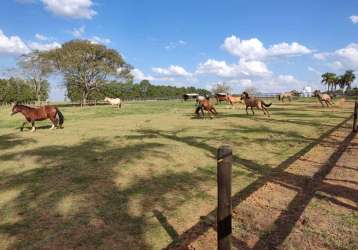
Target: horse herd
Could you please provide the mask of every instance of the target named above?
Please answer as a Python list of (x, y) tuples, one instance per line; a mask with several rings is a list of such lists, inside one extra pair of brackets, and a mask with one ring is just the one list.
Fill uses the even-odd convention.
[[(22, 113), (26, 120), (19, 129), (22, 131), (26, 123), (30, 123), (32, 127), (31, 131), (33, 132), (36, 130), (35, 121), (40, 121), (50, 119), (52, 123), (51, 129), (58, 128), (63, 128), (64, 116), (58, 108), (54, 106), (47, 105), (35, 108), (16, 103), (13, 104), (11, 116), (17, 113)], [(252, 114), (255, 114), (253, 107), (263, 111), (264, 115), (271, 116), (267, 108), (273, 104), (271, 103), (267, 104), (261, 99), (254, 96), (250, 96), (245, 90), (238, 98), (227, 94), (217, 94), (215, 97), (218, 103), (225, 101), (231, 105), (238, 103), (244, 104), (246, 108), (246, 113), (248, 116), (248, 108), (251, 108)], [(210, 118), (218, 113), (213, 104), (208, 96), (196, 96), (196, 105), (195, 114), (199, 117), (204, 117), (204, 110), (208, 113)], [(326, 105), (328, 107), (334, 104), (332, 95), (322, 93), (318, 90), (316, 90), (313, 95), (317, 97), (322, 106)], [(298, 96), (298, 92), (292, 91), (290, 92), (281, 93), (277, 98), (283, 102), (285, 98), (291, 101), (293, 96)], [(114, 106), (115, 106), (119, 109), (122, 103), (121, 99), (117, 98), (111, 98), (107, 97), (103, 100)]]

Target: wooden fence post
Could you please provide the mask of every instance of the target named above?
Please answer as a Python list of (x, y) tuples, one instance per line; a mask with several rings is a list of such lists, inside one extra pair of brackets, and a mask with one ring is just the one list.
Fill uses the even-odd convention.
[(353, 130), (354, 132), (358, 132), (358, 123), (357, 125), (358, 121), (357, 123), (358, 115), (358, 101), (355, 101), (354, 113), (353, 120)]
[(217, 174), (218, 196), (217, 223), (217, 230), (218, 250), (230, 250), (231, 248), (232, 219), (232, 212), (231, 189), (232, 165), (232, 151), (229, 145), (223, 145), (218, 149), (217, 154)]

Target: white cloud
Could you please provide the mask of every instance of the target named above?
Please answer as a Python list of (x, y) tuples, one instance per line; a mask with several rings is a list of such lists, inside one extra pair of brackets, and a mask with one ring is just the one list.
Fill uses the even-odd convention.
[(28, 47), (32, 50), (46, 51), (57, 48), (61, 47), (61, 44), (57, 43), (58, 42), (46, 43), (30, 42), (28, 45)]
[(353, 67), (358, 68), (358, 43), (352, 43), (343, 48), (335, 51), (335, 55), (339, 58), (342, 63), (348, 66), (352, 66)]
[(336, 50), (332, 52), (327, 52), (317, 53), (313, 55), (315, 59), (322, 60), (320, 61), (325, 61), (328, 66), (332, 68), (337, 70), (342, 69), (350, 69), (357, 70), (358, 68), (358, 43), (351, 43), (346, 46), (346, 47), (339, 49)]
[(319, 60), (326, 60), (328, 58), (330, 54), (326, 52), (322, 52), (320, 53), (316, 53), (312, 56), (316, 59)]
[(176, 42), (171, 42), (164, 47), (167, 50), (171, 50), (181, 46), (186, 46), (187, 44), (187, 42), (183, 40), (180, 40)]
[(46, 41), (50, 39), (46, 36), (38, 33), (37, 33), (35, 34), (35, 38), (41, 41)]
[(133, 74), (134, 80), (142, 81), (140, 80), (147, 80), (151, 81), (155, 80), (155, 78), (151, 76), (145, 76), (145, 74), (140, 70), (136, 68), (132, 70), (131, 71), (132, 76)]
[(277, 81), (281, 83), (295, 84), (299, 83), (299, 82), (294, 76), (290, 75), (278, 75), (277, 77)]
[(71, 31), (70, 32), (74, 37), (78, 38), (82, 37), (82, 36), (85, 32), (85, 28), (86, 27), (82, 26), (79, 28), (75, 28)]
[(285, 42), (277, 44), (275, 44), (270, 47), (268, 52), (270, 56), (275, 56), (294, 55), (301, 55), (311, 53), (312, 51), (306, 47), (296, 42), (289, 44)]
[(241, 59), (238, 64), (229, 64), (224, 61), (218, 61), (213, 59), (209, 59), (204, 63), (200, 63), (197, 69), (196, 74), (210, 74), (215, 75), (221, 77), (228, 77), (226, 78), (245, 76), (266, 76), (271, 74), (266, 65), (266, 64), (260, 61), (249, 61)]
[(107, 38), (101, 38), (97, 36), (94, 36), (89, 40), (94, 43), (107, 44), (111, 43), (111, 40)]
[(288, 43), (284, 42), (270, 46), (268, 49), (264, 47), (263, 43), (257, 38), (253, 38), (246, 40), (242, 40), (238, 37), (233, 35), (226, 38), (223, 43), (222, 48), (231, 54), (237, 56), (242, 59), (249, 60), (260, 60), (271, 57), (286, 56), (301, 55), (310, 53), (313, 51), (306, 47), (296, 42)]
[(42, 1), (45, 6), (45, 8), (56, 15), (61, 16), (78, 19), (90, 19), (98, 13), (92, 9), (93, 5), (93, 4), (92, 0), (42, 0)]
[(14, 55), (24, 54), (30, 52), (30, 50), (26, 44), (22, 41), (20, 37), (16, 36), (9, 36), (9, 37), (4, 34), (2, 30), (0, 30), (0, 54), (16, 54)]
[(353, 15), (351, 16), (350, 17), (350, 18), (353, 23), (353, 24), (357, 24), (358, 22), (358, 16), (357, 15)]
[(244, 59), (260, 59), (266, 56), (267, 55), (267, 51), (264, 47), (260, 40), (256, 39), (258, 38), (254, 38), (247, 40), (240, 40), (240, 38), (233, 35), (231, 36), (226, 38), (222, 47), (223, 48), (229, 53)]
[(172, 76), (187, 77), (191, 76), (191, 73), (187, 72), (183, 67), (176, 65), (172, 65), (167, 68), (162, 68), (158, 67), (152, 68), (152, 71), (156, 73), (161, 75)]
[(320, 76), (322, 75), (322, 73), (314, 68), (309, 66), (307, 69), (309, 70), (307, 71), (310, 71)]
[(213, 59), (209, 59), (204, 63), (200, 63), (196, 71), (196, 74), (209, 74), (216, 75), (222, 77), (235, 77), (237, 74), (236, 70), (237, 65), (232, 65), (228, 64), (224, 61), (218, 61)]

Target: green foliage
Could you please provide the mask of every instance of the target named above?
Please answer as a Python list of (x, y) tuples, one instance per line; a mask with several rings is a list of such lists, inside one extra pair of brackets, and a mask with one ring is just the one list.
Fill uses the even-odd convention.
[(32, 86), (35, 92), (38, 101), (47, 99), (47, 94), (49, 89), (49, 85), (47, 79), (47, 78), (51, 72), (51, 67), (45, 59), (41, 55), (40, 51), (34, 51), (24, 55), (20, 57), (17, 63), (20, 69), (21, 77), (25, 77)]
[(327, 72), (321, 75), (322, 79), (321, 82), (327, 86), (328, 91), (336, 91), (338, 85), (343, 91), (346, 87), (346, 91), (349, 91), (351, 88), (351, 84), (355, 81), (356, 77), (353, 70), (348, 70), (342, 75), (338, 76), (334, 73)]
[[(189, 93), (199, 93), (203, 95), (210, 95), (210, 92), (204, 89), (198, 89), (194, 87), (177, 87), (173, 86), (153, 85), (147, 80), (144, 80), (137, 84), (130, 81), (123, 83), (112, 81), (108, 83), (103, 85), (95, 91), (94, 91), (88, 96), (88, 100), (103, 100), (106, 96), (114, 98), (118, 97), (123, 99), (130, 98), (169, 98), (180, 97), (184, 94)], [(68, 96), (71, 101), (80, 101), (82, 96), (81, 95), (81, 91), (73, 85), (67, 85), (68, 92)]]
[(77, 99), (79, 94), (81, 95), (80, 99), (84, 102), (97, 92), (109, 80), (115, 78), (122, 78), (127, 79), (131, 78), (130, 72), (131, 66), (127, 64), (119, 53), (100, 44), (94, 44), (89, 41), (83, 40), (74, 40), (65, 43), (59, 48), (42, 53), (42, 57), (46, 60), (53, 66), (53, 70), (59, 72), (63, 75), (68, 91), (68, 95), (72, 100), (71, 96)]
[[(37, 100), (37, 96), (36, 91), (34, 87), (29, 80), (25, 80), (17, 78), (11, 78), (7, 79), (0, 79), (0, 103), (9, 103), (17, 101), (18, 102), (28, 102)], [(49, 83), (45, 80), (42, 84), (43, 87), (39, 93), (42, 100), (44, 100), (48, 98)]]

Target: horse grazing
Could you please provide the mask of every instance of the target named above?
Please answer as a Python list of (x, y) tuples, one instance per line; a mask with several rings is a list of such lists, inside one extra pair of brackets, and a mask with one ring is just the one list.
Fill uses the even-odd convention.
[(248, 93), (247, 92), (243, 92), (241, 96), (241, 98), (244, 102), (246, 106), (246, 112), (248, 116), (248, 107), (250, 107), (254, 116), (254, 113), (253, 107), (259, 108), (257, 109), (262, 110), (265, 115), (267, 114), (269, 118), (270, 116), (270, 115), (266, 107), (272, 106), (270, 105), (273, 103), (267, 104), (262, 100), (254, 97), (250, 97)]
[(313, 92), (313, 96), (317, 97), (323, 108), (324, 106), (323, 102), (325, 103), (328, 108), (330, 104), (332, 106), (334, 104), (332, 98), (333, 100), (333, 96), (332, 96), (328, 94), (323, 94), (318, 90), (316, 90)]
[(199, 96), (196, 101), (197, 101), (197, 107), (195, 111), (195, 112), (199, 118), (200, 116), (200, 112), (199, 114), (200, 110), (203, 118), (204, 118), (204, 111), (205, 109), (208, 113), (210, 118), (212, 119), (211, 113), (212, 114), (216, 115), (217, 113), (217, 112), (214, 106), (210, 101), (210, 98), (208, 97)]
[(22, 124), (22, 125), (20, 129), (22, 132), (26, 123), (31, 123), (32, 127), (31, 132), (33, 132), (36, 130), (35, 125), (35, 121), (39, 121), (43, 120), (50, 119), (52, 123), (52, 127), (49, 129), (53, 129), (59, 126), (59, 128), (63, 128), (62, 126), (64, 122), (64, 117), (57, 107), (45, 105), (47, 106), (44, 106), (35, 108), (15, 103), (13, 106), (11, 115), (13, 115), (17, 113), (22, 113), (27, 121)]
[(122, 103), (120, 98), (113, 98), (105, 97), (104, 101), (109, 102), (113, 107), (113, 105), (117, 105), (118, 109), (121, 108), (121, 103)]
[(289, 102), (291, 102), (293, 97), (295, 96), (299, 96), (299, 93), (296, 91), (295, 90), (288, 92), (284, 92), (279, 95), (278, 94), (278, 99), (282, 101), (283, 103), (284, 101), (285, 98), (289, 100)]

